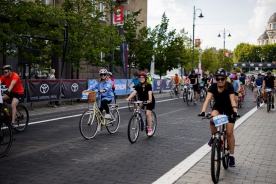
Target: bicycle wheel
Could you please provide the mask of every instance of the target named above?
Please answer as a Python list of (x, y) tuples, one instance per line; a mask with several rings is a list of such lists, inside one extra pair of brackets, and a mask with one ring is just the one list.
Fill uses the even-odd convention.
[(99, 124), (99, 120), (97, 115), (95, 114), (93, 110), (86, 110), (82, 115), (80, 119), (79, 125), (79, 129), (82, 136), (86, 139), (91, 139), (96, 135), (98, 127), (100, 126)]
[(0, 121), (0, 158), (6, 155), (10, 149), (12, 144), (13, 136), (12, 131), (12, 127), (10, 123), (6, 120), (2, 119)]
[(174, 92), (172, 88), (170, 91), (170, 97), (173, 98), (174, 94)]
[(14, 128), (17, 132), (21, 132), (25, 130), (27, 128), (29, 120), (29, 113), (27, 109), (24, 105), (20, 104), (18, 106), (17, 104), (16, 111), (16, 116), (15, 120), (16, 126)]
[(189, 90), (186, 94), (187, 101), (187, 105), (190, 106), (192, 102), (191, 94)]
[(186, 102), (187, 100), (187, 93), (185, 89), (183, 92), (183, 101)]
[(203, 102), (205, 101), (205, 94), (203, 89), (201, 89), (200, 96), (200, 101)]
[(214, 183), (218, 183), (219, 179), (220, 171), (220, 160), (221, 162), (220, 153), (221, 155), (220, 150), (221, 147), (220, 140), (216, 138), (215, 137), (212, 144), (211, 161), (211, 172), (212, 180)]
[(257, 108), (261, 107), (260, 106), (260, 100), (261, 102), (260, 97), (259, 95), (257, 98)]
[(140, 127), (141, 121), (140, 123), (141, 119), (141, 115), (139, 120), (139, 117), (138, 119), (136, 115), (132, 115), (129, 121), (128, 128), (128, 138), (131, 143), (135, 143), (137, 140), (139, 136), (140, 131)]
[(270, 112), (271, 104), (271, 96), (268, 96), (267, 101), (267, 112), (269, 113)]
[(108, 126), (107, 124), (106, 127), (108, 132), (112, 134), (116, 132), (117, 132), (118, 129), (120, 124), (120, 116), (119, 112), (117, 108), (112, 108), (111, 106), (110, 113), (112, 118), (110, 119), (112, 120), (108, 120), (109, 122)]
[[(224, 138), (224, 140), (222, 148), (223, 150), (223, 154), (224, 156), (222, 157), (222, 161), (224, 169), (227, 169), (229, 165), (229, 151), (228, 144), (228, 140), (226, 135), (223, 136)], [(226, 132), (224, 133), (226, 134)]]
[[(149, 137), (152, 137), (155, 133), (157, 125), (157, 119), (156, 115), (154, 111), (153, 110), (151, 114), (152, 120), (152, 132), (153, 132), (151, 136), (147, 136)], [(146, 128), (146, 130), (146, 135), (148, 132)]]

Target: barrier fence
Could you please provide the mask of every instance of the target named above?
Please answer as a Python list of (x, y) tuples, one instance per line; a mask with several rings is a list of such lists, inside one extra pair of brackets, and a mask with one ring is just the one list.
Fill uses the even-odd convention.
[[(93, 86), (97, 84), (97, 79), (64, 79), (52, 80), (36, 79), (34, 80), (21, 80), (21, 82), (25, 91), (25, 104), (26, 102), (30, 103), (44, 101), (59, 101), (68, 100), (81, 99), (82, 95), (82, 91), (87, 89), (89, 86)], [(116, 95), (125, 95), (130, 94), (134, 90), (133, 85), (129, 88), (127, 87), (131, 80), (129, 79), (115, 79), (114, 83), (115, 85), (115, 91)], [(152, 82), (153, 91), (171, 90), (172, 80), (168, 79), (153, 79), (153, 84)], [(3, 82), (1, 85), (1, 90), (4, 91), (6, 90), (6, 86)]]

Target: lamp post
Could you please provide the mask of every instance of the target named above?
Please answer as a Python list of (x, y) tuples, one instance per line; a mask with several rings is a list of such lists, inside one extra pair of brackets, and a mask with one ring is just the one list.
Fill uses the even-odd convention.
[(200, 9), (195, 9), (195, 5), (194, 7), (193, 20), (193, 53), (192, 58), (193, 56), (192, 61), (192, 68), (194, 68), (194, 38), (195, 26), (196, 12), (198, 10), (201, 12), (199, 16), (197, 17), (201, 18), (205, 17), (202, 15), (202, 10)]
[(229, 32), (228, 37), (231, 37), (230, 31), (228, 30), (225, 31), (225, 27), (223, 31), (221, 31), (223, 30), (219, 31), (218, 37), (221, 37), (220, 32), (223, 32), (223, 40), (224, 38), (223, 47), (223, 60), (224, 62), (225, 50), (225, 35), (228, 31), (228, 34)]

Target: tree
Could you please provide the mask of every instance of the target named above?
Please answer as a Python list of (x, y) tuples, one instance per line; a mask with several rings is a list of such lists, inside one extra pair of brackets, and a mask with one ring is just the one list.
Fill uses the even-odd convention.
[(201, 57), (201, 63), (202, 61), (201, 66), (203, 71), (215, 71), (218, 67), (219, 60), (216, 53), (216, 49), (214, 48), (210, 48), (206, 49), (202, 52)]

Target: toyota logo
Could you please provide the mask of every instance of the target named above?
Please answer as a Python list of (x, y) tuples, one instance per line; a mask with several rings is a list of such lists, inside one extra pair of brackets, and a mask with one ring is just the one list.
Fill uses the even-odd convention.
[(73, 92), (77, 92), (79, 87), (77, 83), (73, 83), (71, 86), (72, 93)]
[(49, 86), (46, 84), (42, 84), (40, 87), (40, 92), (44, 94), (48, 92), (49, 90)]
[(249, 65), (253, 67), (254, 65), (255, 64), (251, 64)]
[(166, 86), (169, 86), (170, 80), (166, 80)]
[(157, 80), (157, 86), (160, 86), (161, 82), (160, 80)]
[(247, 65), (243, 63), (242, 66), (246, 66)]
[(270, 65), (272, 64), (267, 64), (268, 67), (272, 66)]
[(259, 64), (259, 66), (263, 66), (263, 64)]
[(237, 66), (237, 64), (234, 64), (234, 66)]

